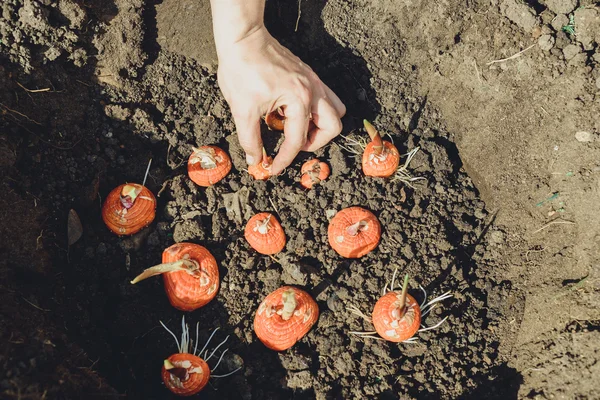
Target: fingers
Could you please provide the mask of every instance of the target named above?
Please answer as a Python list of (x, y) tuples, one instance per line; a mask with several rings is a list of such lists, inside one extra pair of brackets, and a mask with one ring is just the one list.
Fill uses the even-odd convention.
[(262, 150), (263, 146), (260, 129), (260, 114), (249, 113), (245, 115), (234, 115), (234, 119), (237, 130), (238, 138), (240, 144), (246, 154), (246, 160), (249, 166), (258, 164), (262, 158)]
[(301, 150), (312, 152), (317, 150), (325, 145), (338, 135), (342, 129), (342, 125), (338, 111), (327, 98), (320, 98), (313, 107), (312, 115), (315, 128), (308, 133), (307, 141)]
[(273, 175), (279, 174), (284, 169), (291, 164), (294, 159), (304, 146), (306, 142), (306, 134), (308, 129), (310, 109), (302, 102), (298, 101), (286, 106), (285, 111), (286, 121), (284, 127), (284, 131), (285, 139), (272, 165), (271, 170)]
[(341, 118), (345, 115), (346, 111), (346, 108), (342, 101), (339, 98), (327, 85), (323, 84), (327, 97), (337, 112), (337, 113), (340, 119)]

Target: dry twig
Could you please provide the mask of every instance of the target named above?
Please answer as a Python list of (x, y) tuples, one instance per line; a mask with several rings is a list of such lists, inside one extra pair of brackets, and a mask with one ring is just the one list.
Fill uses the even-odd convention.
[(271, 197), (268, 197), (269, 200), (272, 206), (276, 213), (277, 212), (279, 215), (279, 212), (273, 201)]
[(476, 73), (477, 78), (481, 86), (483, 84), (478, 67), (476, 58), (472, 60), (474, 60), (474, 65)]
[(165, 181), (164, 182), (161, 188), (157, 194), (157, 197), (161, 197), (160, 196), (166, 189), (169, 183), (173, 181), (173, 179), (169, 179)]
[(15, 110), (11, 109), (5, 105), (1, 103), (0, 102), (0, 106), (3, 108), (7, 111), (18, 115), (25, 118), (29, 121), (41, 126), (42, 124), (34, 120), (26, 115), (19, 112)]
[(533, 234), (537, 233), (547, 228), (552, 225), (557, 224), (566, 224), (573, 225), (576, 223), (575, 222), (563, 220), (555, 220), (551, 221), (546, 224), (532, 233)]
[(17, 81), (14, 82), (20, 87), (27, 92), (32, 93), (36, 93), (47, 92), (51, 90), (51, 88), (35, 89), (36, 90), (29, 89), (25, 87)]
[(514, 59), (519, 57), (524, 53), (534, 47), (535, 47), (536, 44), (534, 44), (517, 53), (509, 57), (502, 59), (494, 60), (490, 62), (487, 63), (486, 66), (489, 66), (496, 63), (500, 63)]
[(302, 0), (298, 0), (298, 11), (296, 23), (295, 28), (295, 32), (297, 32), (298, 31), (298, 27), (301, 15), (301, 4)]
[(41, 311), (48, 312), (52, 310), (42, 308), (31, 302), (24, 297), (22, 297), (23, 300), (35, 308)]

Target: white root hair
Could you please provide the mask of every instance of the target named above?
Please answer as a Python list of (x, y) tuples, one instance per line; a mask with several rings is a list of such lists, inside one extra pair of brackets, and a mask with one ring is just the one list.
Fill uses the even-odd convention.
[[(207, 363), (227, 341), (230, 336), (228, 335), (220, 344), (215, 347), (208, 356), (209, 351), (207, 348), (210, 342), (220, 327), (215, 328), (207, 341), (200, 351), (197, 353), (199, 328), (199, 321), (196, 325), (196, 339), (194, 343), (191, 339), (190, 340), (189, 327), (185, 322), (185, 316), (183, 316), (181, 321), (182, 329), (182, 333), (179, 341), (177, 337), (162, 321), (159, 321), (165, 330), (170, 333), (175, 340), (177, 347), (179, 353), (186, 353), (195, 355), (204, 359)], [(216, 365), (210, 370), (216, 370), (222, 362), (225, 354), (229, 349), (225, 348), (220, 355)], [(215, 375), (211, 374), (211, 378), (221, 378), (229, 376), (240, 370), (242, 365), (233, 371), (222, 375)], [(192, 346), (194, 344), (194, 349), (193, 353), (190, 353)], [(201, 356), (204, 351), (204, 357)]]
[[(405, 154), (399, 156), (402, 157), (406, 157), (404, 164), (399, 166), (397, 170), (394, 174), (391, 180), (391, 182), (398, 181), (402, 182), (413, 189), (414, 187), (412, 183), (421, 180), (426, 180), (426, 178), (412, 176), (408, 169), (409, 165), (416, 154), (420, 149), (419, 145), (417, 147)], [(338, 145), (352, 155), (353, 158), (361, 158), (369, 141), (362, 136), (357, 139), (350, 136), (339, 135), (345, 140), (345, 144), (338, 143)], [(393, 138), (390, 134), (386, 134), (389, 138), (392, 144), (394, 144)]]
[[(205, 361), (208, 361), (216, 352), (222, 345), (226, 343), (229, 338), (229, 336), (228, 336), (216, 347), (215, 348), (209, 356), (205, 358)], [(208, 355), (208, 349), (205, 354), (205, 357), (207, 353)]]
[(161, 325), (162, 325), (164, 329), (172, 335), (176, 342), (178, 350), (181, 354), (181, 347), (179, 342), (176, 336), (172, 331), (167, 328), (165, 324), (161, 321), (159, 321)]
[(200, 351), (200, 352), (196, 354), (202, 354), (202, 353), (206, 348), (213, 337), (219, 328), (218, 326), (217, 329), (216, 327), (207, 341), (204, 346)]
[[(449, 291), (433, 299), (427, 303), (426, 304), (421, 304), (421, 308), (422, 316), (426, 315), (434, 308), (436, 304), (442, 301), (453, 297), (453, 294)], [(424, 299), (423, 303), (426, 301)], [(424, 289), (423, 292), (425, 292), (426, 293)], [(426, 296), (425, 299), (427, 298)]]
[[(449, 291), (427, 302), (428, 296), (427, 291), (419, 283), (419, 287), (423, 294), (424, 298), (420, 305), (422, 319), (426, 316), (442, 301), (453, 297), (453, 294)], [(368, 338), (372, 339), (385, 340), (377, 335), (377, 331), (368, 331), (364, 332), (358, 331), (349, 331), (348, 333), (359, 337), (360, 338)], [(386, 282), (382, 291), (382, 295), (395, 290), (396, 277), (398, 272), (398, 267), (396, 267), (392, 275), (391, 281)], [(351, 304), (346, 309), (352, 314), (363, 319), (372, 324), (372, 320), (368, 317), (357, 307)], [(417, 332), (419, 333), (438, 328), (449, 318), (447, 316), (433, 326), (428, 327), (421, 323), (421, 327)], [(414, 336), (400, 343), (414, 344), (418, 341), (418, 337)], [(406, 166), (410, 160), (407, 160)]]
[[(430, 327), (424, 327), (418, 330), (418, 332), (422, 332), (430, 330), (437, 328), (443, 324), (448, 318), (448, 316), (446, 316), (446, 317), (436, 324)], [(425, 325), (420, 325), (423, 326)]]
[(365, 150), (368, 143), (367, 139), (363, 138), (364, 137), (359, 137), (359, 139), (355, 139), (349, 136), (339, 135), (346, 141), (345, 145), (338, 143), (339, 146), (351, 154), (353, 158), (357, 158), (361, 157)]
[(406, 157), (404, 164), (399, 167), (392, 178), (392, 182), (395, 181), (400, 181), (404, 183), (409, 187), (414, 188), (412, 182), (423, 180), (427, 179), (423, 177), (413, 177), (408, 170), (408, 166), (418, 151), (419, 151), (420, 147), (416, 147), (409, 152), (399, 157)]
[(353, 305), (349, 305), (347, 308), (351, 313), (363, 319), (367, 322), (371, 323), (372, 322), (370, 318), (368, 317), (357, 307)]

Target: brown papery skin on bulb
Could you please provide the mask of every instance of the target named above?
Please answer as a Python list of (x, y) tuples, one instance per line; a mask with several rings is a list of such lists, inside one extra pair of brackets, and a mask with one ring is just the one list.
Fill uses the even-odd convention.
[(188, 161), (188, 175), (193, 182), (202, 187), (208, 187), (213, 185), (226, 177), (231, 170), (232, 164), (230, 157), (225, 151), (218, 147), (214, 146), (201, 146), (199, 149), (210, 152), (214, 155), (216, 162), (216, 168), (204, 169), (199, 162), (193, 163), (192, 160), (196, 153), (196, 151), (193, 152)]
[[(272, 255), (278, 253), (284, 249), (286, 244), (286, 237), (283, 228), (275, 216), (269, 213), (264, 212), (255, 215), (249, 220), (245, 228), (244, 236), (252, 248), (258, 252), (265, 255)], [(263, 223), (270, 216), (266, 233), (262, 233), (258, 231), (257, 227)]]
[[(283, 351), (290, 348), (299, 340), (309, 332), (311, 328), (318, 319), (319, 313), (318, 305), (309, 294), (302, 290), (292, 287), (286, 286), (278, 289), (267, 296), (259, 306), (254, 319), (254, 331), (263, 344), (270, 349), (277, 351)], [(276, 311), (283, 308), (283, 294), (291, 289), (294, 293), (296, 304), (295, 312), (288, 320), (284, 320)], [(268, 311), (273, 310), (275, 311), (270, 317)]]
[[(153, 222), (155, 217), (156, 203), (155, 195), (144, 186), (137, 184), (122, 184), (111, 191), (106, 198), (102, 207), (102, 218), (107, 227), (114, 233), (120, 236), (132, 235), (138, 232)], [(142, 189), (133, 203), (132, 207), (123, 212), (125, 208), (121, 201), (121, 192), (126, 185), (141, 187)]]
[(381, 154), (377, 155), (374, 149), (375, 145), (375, 142), (370, 142), (365, 149), (362, 160), (362, 166), (363, 172), (366, 176), (387, 178), (395, 174), (398, 168), (400, 160), (399, 152), (391, 142), (387, 141), (382, 141), (382, 142), (385, 149)]
[[(328, 237), (330, 245), (337, 253), (346, 258), (359, 258), (367, 254), (378, 246), (381, 235), (381, 226), (375, 215), (369, 211), (360, 207), (349, 207), (338, 212), (331, 220), (328, 229)], [(361, 221), (363, 221), (367, 224), (366, 229), (359, 231), (354, 237), (348, 233), (348, 228)]]
[(185, 271), (175, 271), (164, 273), (163, 277), (166, 294), (172, 306), (183, 311), (193, 311), (209, 303), (216, 295), (219, 289), (219, 272), (217, 262), (210, 252), (204, 247), (196, 244), (188, 243), (179, 243), (171, 246), (163, 252), (162, 263), (169, 263), (181, 260), (184, 256), (188, 255), (190, 260), (196, 261), (199, 265), (203, 276), (208, 279), (208, 284), (201, 286), (199, 276), (192, 275)]
[[(378, 300), (374, 308), (372, 315), (373, 324), (379, 336), (389, 341), (396, 342), (402, 342), (414, 336), (420, 327), (421, 317), (421, 313), (420, 308), (416, 300), (410, 294), (406, 294), (405, 311), (397, 321), (398, 326), (392, 326), (392, 321), (395, 319), (392, 313), (397, 306), (396, 305), (401, 294), (400, 290), (393, 292), (389, 292)], [(395, 334), (391, 335), (392, 330)]]
[(176, 367), (179, 362), (188, 361), (191, 363), (191, 367), (187, 369), (189, 371), (194, 368), (200, 368), (203, 373), (190, 373), (188, 379), (181, 381), (183, 387), (177, 387), (174, 381), (176, 379), (163, 365), (161, 374), (165, 386), (174, 394), (184, 397), (191, 396), (200, 392), (208, 383), (210, 376), (210, 370), (208, 364), (200, 358), (194, 355), (187, 353), (177, 353), (168, 357), (168, 361)]

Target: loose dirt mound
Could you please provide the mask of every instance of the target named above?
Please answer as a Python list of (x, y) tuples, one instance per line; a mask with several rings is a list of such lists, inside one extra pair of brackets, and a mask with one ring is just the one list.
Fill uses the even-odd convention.
[[(570, 9), (581, 36), (570, 36), (558, 25), (551, 1), (531, 7), (514, 1), (430, 4), (426, 2), (303, 2), (297, 31), (298, 10), (285, 2), (268, 1), (266, 20), (273, 34), (314, 69), (348, 106), (343, 135), (366, 138), (361, 121), (366, 117), (390, 137), (403, 154), (419, 148), (407, 171), (422, 179), (411, 184), (364, 177), (343, 136), (315, 154), (331, 164), (332, 176), (310, 192), (300, 188), (300, 164), (312, 155), (302, 153), (283, 176), (259, 183), (249, 176), (227, 107), (217, 88), (211, 47), (185, 58), (186, 37), (171, 40), (160, 33), (183, 34), (171, 21), (182, 10), (170, 0), (162, 4), (132, 0), (100, 1), (82, 3), (9, 0), (3, 4), (0, 19), (0, 150), (3, 189), (0, 193), (2, 254), (2, 343), (0, 387), (7, 398), (119, 398), (164, 398), (168, 395), (160, 380), (161, 361), (176, 350), (172, 337), (159, 326), (159, 319), (177, 332), (181, 315), (169, 305), (159, 278), (133, 286), (128, 282), (143, 269), (160, 262), (162, 250), (175, 242), (191, 241), (208, 247), (219, 263), (222, 280), (219, 295), (208, 306), (185, 316), (189, 323), (200, 322), (201, 341), (216, 327), (230, 337), (223, 371), (243, 365), (241, 373), (214, 381), (202, 394), (208, 398), (500, 398), (594, 394), (593, 367), (599, 356), (596, 349), (574, 365), (586, 380), (574, 384), (568, 358), (597, 346), (592, 338), (599, 324), (592, 295), (598, 274), (589, 267), (599, 259), (591, 244), (599, 238), (585, 229), (598, 221), (580, 200), (598, 194), (597, 98), (598, 60), (594, 8), (589, 2)], [(348, 312), (350, 304), (369, 312), (395, 269), (411, 274), (412, 293), (421, 301), (420, 283), (431, 297), (450, 291), (455, 295), (426, 317), (429, 326), (448, 316), (441, 328), (420, 334), (418, 344), (396, 344), (353, 337), (348, 332), (372, 328)], [(322, 315), (314, 329), (291, 350), (279, 354), (266, 349), (252, 332), (252, 315), (265, 295), (283, 284), (299, 285), (316, 297)], [(132, 238), (117, 238), (106, 229), (100, 217), (101, 200), (122, 182), (141, 182), (149, 159), (153, 159), (147, 186), (159, 196), (156, 222)], [(379, 248), (360, 260), (343, 260), (327, 245), (327, 223), (336, 211), (354, 204), (367, 208), (378, 216), (384, 230)], [(186, 162), (194, 145), (219, 144), (232, 156), (234, 170), (223, 182), (205, 190), (187, 179)], [(272, 258), (256, 254), (242, 237), (245, 223), (253, 213), (263, 211), (276, 213), (289, 239), (285, 251)], [(570, 131), (588, 131), (588, 141), (557, 139), (564, 132), (541, 134), (549, 120), (541, 111), (522, 120), (504, 121), (532, 107), (552, 114)], [(541, 213), (561, 216), (566, 229), (580, 228), (563, 237), (549, 236), (539, 243), (525, 234), (545, 225)], [(83, 237), (71, 247), (67, 247), (66, 224), (70, 208), (82, 218)], [(543, 322), (558, 300), (577, 308), (578, 314), (561, 315), (558, 322)], [(536, 172), (536, 160), (552, 160), (554, 146), (567, 150), (546, 173)], [(504, 60), (484, 68), (485, 62), (511, 56), (534, 42), (532, 62), (526, 52), (514, 59), (518, 69)], [(557, 106), (549, 99), (559, 91), (550, 81), (567, 79), (568, 97)], [(268, 152), (277, 151), (281, 136), (264, 130)], [(205, 4), (198, 7), (202, 21), (185, 20), (210, 26)], [(545, 89), (544, 104), (535, 103), (527, 94)], [(559, 273), (569, 257), (581, 260), (569, 272)], [(566, 206), (550, 196), (571, 190)], [(570, 158), (583, 151), (581, 144), (587, 145), (575, 168)], [(553, 357), (541, 355), (543, 349), (554, 345)], [(522, 83), (538, 72), (544, 80)], [(570, 109), (578, 116), (560, 119)], [(544, 227), (542, 235), (560, 225)], [(554, 279), (540, 279), (550, 271)]]

